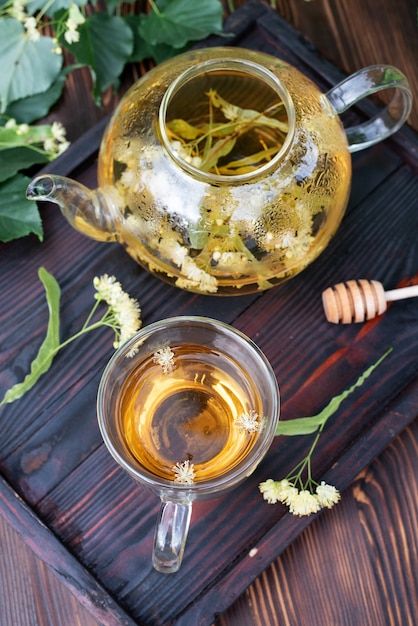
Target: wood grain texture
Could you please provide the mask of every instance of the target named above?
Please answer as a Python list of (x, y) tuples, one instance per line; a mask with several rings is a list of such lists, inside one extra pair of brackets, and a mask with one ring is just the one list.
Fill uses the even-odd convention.
[(416, 624), (416, 607), (418, 603), (418, 546), (416, 530), (418, 526), (418, 476), (416, 472), (418, 448), (418, 421), (406, 429), (369, 468), (360, 473), (344, 493), (340, 505), (317, 519), (248, 589), (216, 622), (216, 626), (298, 626), (302, 624), (352, 626), (359, 624), (409, 626)]
[[(54, 589), (58, 589), (58, 597), (63, 596), (63, 587), (78, 600), (81, 605), (94, 616), (96, 620), (108, 626), (133, 626), (134, 622), (120, 608), (103, 588), (57, 538), (50, 531), (4, 479), (0, 477), (0, 516), (2, 520), (2, 524), (6, 523), (15, 531), (15, 535), (8, 534), (13, 546), (21, 545), (24, 540), (27, 549), (18, 553), (28, 565), (28, 559), (36, 558), (42, 561), (42, 572), (46, 572), (45, 567), (49, 569), (55, 578), (55, 584), (52, 583), (52, 574), (47, 577)], [(8, 593), (9, 586), (24, 585), (23, 570), (16, 569), (10, 572), (9, 563), (5, 558), (3, 573), (8, 575), (4, 588), (4, 594)], [(15, 607), (14, 619), (9, 626), (25, 625), (25, 619), (20, 614), (20, 607), (18, 603)], [(12, 611), (10, 603), (5, 601), (5, 610)], [(6, 555), (10, 548), (8, 544), (4, 551)], [(28, 626), (32, 626), (32, 622), (28, 620)], [(51, 620), (51, 626), (56, 623)], [(42, 602), (42, 597), (38, 598)]]
[(386, 64), (393, 65), (404, 72), (409, 80), (414, 97), (413, 109), (409, 121), (413, 128), (418, 129), (418, 69), (416, 61), (418, 57), (417, 8), (415, 0), (346, 0), (314, 0), (310, 2), (303, 0), (275, 0), (276, 9), (283, 17), (316, 46), (322, 55), (327, 58), (348, 75), (364, 67), (376, 64)]
[(98, 622), (85, 607), (80, 604), (73, 595), (68, 592), (68, 588), (60, 583), (54, 574), (50, 572), (44, 562), (36, 556), (21, 539), (13, 528), (0, 515), (0, 623), (4, 626), (58, 626), (62, 625), (81, 626), (96, 626)]
[[(351, 486), (345, 490), (340, 505), (317, 519), (295, 541), (235, 602), (216, 622), (216, 626), (298, 626), (308, 623), (312, 626), (369, 624), (411, 626), (415, 625), (415, 608), (418, 602), (417, 579), (418, 479), (416, 469), (418, 449), (418, 421), (400, 435), (369, 467), (356, 477)], [(95, 619), (88, 610), (81, 606), (43, 562), (25, 545), (16, 532), (0, 516), (0, 623), (4, 626), (99, 626), (100, 622)]]

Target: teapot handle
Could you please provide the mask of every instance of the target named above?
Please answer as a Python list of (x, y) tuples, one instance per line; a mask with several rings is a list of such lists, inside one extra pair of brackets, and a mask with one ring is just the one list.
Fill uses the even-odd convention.
[(368, 147), (385, 139), (397, 131), (403, 124), (407, 118), (412, 108), (412, 96), (408, 81), (402, 72), (390, 65), (374, 65), (360, 70), (347, 78), (324, 94), (336, 115), (341, 113), (363, 98), (380, 91), (391, 88), (395, 89), (392, 99), (385, 109), (370, 120), (366, 122), (346, 128), (346, 133), (350, 152), (355, 152)]

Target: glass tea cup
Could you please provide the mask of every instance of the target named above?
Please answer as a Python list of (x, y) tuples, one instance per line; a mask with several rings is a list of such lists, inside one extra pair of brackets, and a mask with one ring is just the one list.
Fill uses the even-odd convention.
[(97, 408), (100, 430), (108, 450), (120, 466), (139, 483), (160, 497), (161, 505), (156, 527), (153, 551), (153, 567), (161, 573), (174, 573), (180, 568), (189, 527), (193, 501), (217, 496), (236, 486), (253, 472), (267, 451), (273, 439), (279, 417), (279, 391), (276, 377), (266, 357), (256, 345), (241, 332), (222, 322), (205, 317), (185, 316), (162, 320), (145, 327), (115, 352), (104, 371), (98, 390)]

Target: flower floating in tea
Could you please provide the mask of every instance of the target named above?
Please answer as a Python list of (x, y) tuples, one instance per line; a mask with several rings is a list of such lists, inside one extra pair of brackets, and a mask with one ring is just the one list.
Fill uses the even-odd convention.
[(164, 374), (167, 374), (172, 372), (174, 368), (174, 354), (170, 347), (168, 346), (156, 351), (153, 356), (153, 362), (161, 366)]
[[(181, 159), (204, 172), (230, 176), (244, 174), (254, 171), (267, 163), (280, 151), (288, 132), (287, 116), (284, 105), (280, 100), (262, 112), (243, 108), (224, 100), (216, 90), (211, 89), (205, 94), (208, 98), (208, 119), (197, 124), (181, 119), (173, 119), (165, 125), (172, 144), (172, 149)], [(219, 122), (214, 120), (214, 109), (222, 111), (223, 117)]]
[(174, 482), (184, 484), (193, 484), (195, 476), (194, 465), (188, 460), (181, 463), (179, 461), (174, 467), (173, 465), (172, 470), (175, 474)]
[(240, 432), (245, 432), (252, 433), (259, 432), (261, 424), (259, 420), (259, 416), (257, 412), (251, 409), (249, 413), (243, 413), (236, 417), (233, 424), (237, 427)]

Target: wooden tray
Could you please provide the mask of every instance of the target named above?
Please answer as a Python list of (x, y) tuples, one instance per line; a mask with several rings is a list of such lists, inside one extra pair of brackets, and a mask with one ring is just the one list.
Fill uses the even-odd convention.
[[(170, 287), (139, 268), (117, 244), (99, 244), (78, 234), (68, 226), (54, 206), (42, 209), (46, 240), (41, 244), (31, 237), (1, 247), (1, 354), (0, 395), (24, 377), (45, 333), (48, 318), (42, 286), (37, 278), (37, 267), (44, 266), (56, 277), (62, 288), (62, 334), (65, 338), (80, 328), (93, 300), (92, 277), (105, 273), (114, 274), (141, 304), (144, 324), (172, 315), (203, 314), (231, 323), (254, 339), (270, 359), (281, 386), (283, 420), (313, 414), (357, 379), (360, 373), (393, 345), (394, 351), (367, 382), (346, 401), (327, 426), (314, 459), (315, 478), (333, 483), (342, 490), (418, 413), (418, 300), (394, 303), (384, 316), (362, 325), (336, 326), (326, 323), (319, 296), (324, 288), (342, 280), (361, 277), (379, 279), (388, 289), (418, 282), (417, 214), (418, 180), (417, 138), (407, 127), (393, 138), (355, 156), (351, 199), (344, 221), (332, 243), (314, 264), (288, 283), (264, 293), (246, 297), (222, 298), (194, 295)], [(116, 466), (101, 441), (95, 414), (95, 398), (101, 373), (112, 352), (110, 331), (103, 330), (71, 345), (57, 357), (51, 370), (25, 398), (1, 409), (0, 472), (0, 513), (102, 624), (181, 625), (210, 625), (313, 519), (291, 517), (281, 505), (271, 506), (261, 499), (257, 483), (268, 478), (281, 478), (308, 449), (310, 438), (278, 438), (257, 472), (234, 494), (195, 505), (184, 561), (179, 573), (169, 576), (156, 573), (151, 566), (151, 547), (159, 503), (156, 497), (136, 485)], [(232, 45), (261, 49), (291, 62), (326, 90), (344, 77), (263, 3), (250, 2), (230, 18), (225, 30), (236, 34), (227, 39), (211, 38), (205, 45)], [(96, 186), (95, 160), (103, 126), (101, 122), (47, 169), (74, 177), (90, 186)], [(373, 103), (364, 103), (349, 115), (357, 121), (374, 112)]]

